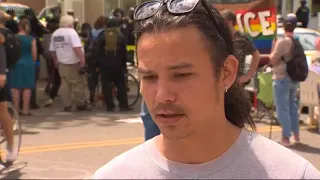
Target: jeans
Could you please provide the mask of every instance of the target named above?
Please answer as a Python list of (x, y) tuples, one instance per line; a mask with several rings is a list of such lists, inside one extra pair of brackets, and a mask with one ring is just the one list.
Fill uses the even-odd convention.
[(145, 141), (146, 141), (153, 138), (154, 137), (160, 134), (160, 131), (158, 127), (155, 122), (154, 122), (146, 105), (145, 102), (142, 102), (141, 111), (141, 116), (145, 129)]
[(277, 116), (282, 128), (282, 137), (285, 138), (289, 138), (291, 137), (291, 133), (292, 131), (295, 135), (299, 135), (299, 124), (298, 105), (296, 102), (296, 96), (298, 85), (298, 83), (292, 81), (289, 77), (285, 77), (285, 78), (278, 80), (274, 80), (273, 82), (275, 103)]

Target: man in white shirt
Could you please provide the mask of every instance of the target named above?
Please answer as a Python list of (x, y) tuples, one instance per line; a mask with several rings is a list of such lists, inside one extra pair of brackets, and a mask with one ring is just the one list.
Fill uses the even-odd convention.
[(83, 47), (80, 38), (76, 32), (73, 27), (74, 19), (72, 16), (67, 15), (60, 18), (60, 28), (53, 33), (50, 46), (50, 50), (52, 54), (55, 64), (59, 68), (59, 72), (61, 77), (61, 84), (60, 91), (64, 106), (64, 110), (68, 112), (72, 110), (72, 101), (71, 97), (74, 97), (77, 104), (77, 110), (88, 110), (92, 108), (88, 103), (89, 96), (87, 85), (85, 66), (85, 59)]
[[(221, 16), (214, 7), (207, 4), (205, 0), (199, 1), (189, 4), (191, 1), (183, 0), (181, 1), (173, 1), (169, 4), (152, 1), (146, 3), (136, 9), (135, 14), (135, 29), (137, 40), (137, 57), (139, 61), (138, 69), (141, 79), (141, 93), (153, 119), (160, 129), (161, 134), (130, 150), (115, 158), (95, 173), (93, 179), (305, 179), (320, 178), (320, 173), (311, 163), (288, 149), (246, 128), (250, 127), (254, 130), (255, 126), (250, 115), (251, 107), (250, 100), (242, 87), (236, 80), (238, 61), (232, 54), (239, 49), (233, 49), (232, 36), (227, 24)], [(177, 2), (181, 4), (176, 8), (172, 7)]]

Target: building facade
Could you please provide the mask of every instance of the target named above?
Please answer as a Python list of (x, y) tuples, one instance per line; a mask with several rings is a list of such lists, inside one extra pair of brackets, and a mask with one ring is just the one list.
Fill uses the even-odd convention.
[[(148, 0), (2, 0), (2, 2), (8, 2), (19, 3), (27, 5), (33, 8), (36, 12), (40, 12), (43, 8), (48, 6), (57, 5), (57, 3), (60, 3), (62, 7), (64, 13), (69, 9), (73, 9), (77, 18), (79, 19), (80, 23), (86, 22), (93, 23), (99, 16), (104, 15), (110, 15), (112, 10), (119, 7), (123, 9), (127, 12), (128, 9), (137, 5)], [(295, 13), (300, 5), (300, 0), (276, 0), (278, 5), (277, 9), (279, 14), (285, 15), (289, 13)], [(320, 12), (320, 0), (307, 0), (307, 4), (311, 11), (311, 17), (316, 15), (317, 12)]]
[[(285, 15), (289, 13), (295, 13), (300, 6), (300, 0), (276, 0), (278, 4), (277, 10), (278, 8), (278, 14)], [(317, 12), (320, 12), (320, 0), (307, 0), (307, 5), (310, 9), (310, 16), (313, 17), (317, 15)]]
[(32, 8), (38, 13), (44, 8), (50, 6), (57, 5), (57, 3), (60, 3), (62, 7), (62, 10), (65, 14), (68, 9), (73, 9), (77, 18), (78, 18), (81, 23), (85, 22), (92, 23), (101, 15), (110, 15), (112, 10), (119, 7), (127, 11), (130, 7), (134, 7), (142, 2), (147, 1), (148, 0), (2, 0), (2, 2), (19, 3), (24, 4)]

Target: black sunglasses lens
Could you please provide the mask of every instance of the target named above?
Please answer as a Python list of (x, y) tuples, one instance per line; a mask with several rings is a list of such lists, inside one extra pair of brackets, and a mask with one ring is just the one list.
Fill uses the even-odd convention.
[(195, 8), (199, 1), (200, 0), (172, 0), (167, 3), (168, 10), (172, 13), (186, 13), (191, 11)]
[(162, 6), (162, 2), (158, 1), (151, 1), (144, 3), (137, 7), (137, 8), (134, 14), (134, 19), (136, 20), (140, 20), (148, 18), (155, 14), (160, 7)]

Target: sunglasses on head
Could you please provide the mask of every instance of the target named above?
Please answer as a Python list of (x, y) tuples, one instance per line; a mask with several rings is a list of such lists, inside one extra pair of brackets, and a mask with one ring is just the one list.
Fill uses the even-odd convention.
[(218, 21), (217, 21), (216, 17), (217, 15), (211, 10), (218, 11), (212, 7), (210, 9), (210, 7), (206, 1), (207, 0), (151, 0), (146, 2), (145, 2), (137, 6), (134, 12), (134, 20), (142, 20), (147, 19), (153, 16), (162, 6), (166, 5), (169, 12), (175, 14), (179, 14), (188, 13), (195, 9), (199, 2), (200, 1), (202, 5), (207, 11), (211, 18), (219, 34), (226, 43), (227, 48), (227, 52), (230, 53), (229, 50), (228, 44), (225, 37), (223, 35), (220, 30)]

